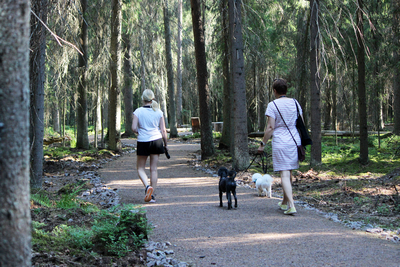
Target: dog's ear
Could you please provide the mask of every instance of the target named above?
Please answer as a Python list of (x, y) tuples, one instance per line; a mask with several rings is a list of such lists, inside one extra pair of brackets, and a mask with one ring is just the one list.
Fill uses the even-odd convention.
[(231, 170), (230, 172), (229, 170), (228, 176), (232, 178), (235, 178), (236, 176), (236, 171), (235, 170)]
[(224, 167), (220, 167), (218, 171), (218, 175), (221, 177), (226, 177), (228, 174), (228, 170)]

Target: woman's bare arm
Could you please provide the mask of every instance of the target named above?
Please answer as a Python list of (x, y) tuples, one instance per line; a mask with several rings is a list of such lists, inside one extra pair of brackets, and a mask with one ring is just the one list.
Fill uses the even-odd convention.
[(137, 134), (138, 134), (138, 118), (134, 113), (132, 123), (132, 131)]
[[(271, 117), (267, 116), (268, 120), (267, 126), (264, 135), (262, 143), (263, 142), (265, 145), (269, 139), (270, 139), (273, 134), (275, 126), (275, 119)], [(258, 149), (258, 152), (262, 152), (264, 150), (264, 146), (260, 145)]]
[(168, 151), (167, 146), (167, 142), (168, 138), (166, 129), (165, 124), (164, 117), (162, 116), (160, 120), (160, 129), (162, 137), (164, 144), (164, 146)]

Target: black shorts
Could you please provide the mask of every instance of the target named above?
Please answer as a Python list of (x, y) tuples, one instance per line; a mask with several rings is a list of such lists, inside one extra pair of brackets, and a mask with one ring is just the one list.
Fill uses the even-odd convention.
[(137, 142), (137, 155), (144, 156), (148, 156), (151, 154), (162, 154), (165, 152), (162, 138), (157, 140), (155, 140), (147, 142)]

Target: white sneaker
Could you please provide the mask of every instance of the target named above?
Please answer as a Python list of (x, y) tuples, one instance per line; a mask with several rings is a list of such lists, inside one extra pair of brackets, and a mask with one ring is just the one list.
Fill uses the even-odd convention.
[(144, 200), (146, 202), (150, 202), (152, 199), (152, 195), (154, 190), (151, 186), (147, 186), (145, 191), (146, 193)]

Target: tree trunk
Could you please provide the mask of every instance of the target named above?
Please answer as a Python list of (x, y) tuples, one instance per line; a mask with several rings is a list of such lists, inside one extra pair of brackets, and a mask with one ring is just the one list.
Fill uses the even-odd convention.
[(231, 105), (232, 109), (232, 117), (231, 124), (233, 133), (232, 137), (233, 141), (232, 153), (233, 167), (238, 170), (243, 170), (248, 166), (249, 160), (248, 142), (247, 117), (246, 91), (245, 72), (243, 48), (242, 28), (241, 19), (241, 0), (229, 0), (229, 25), (230, 33), (231, 55), (231, 69), (233, 92)]
[(171, 37), (169, 21), (168, 0), (164, 0), (164, 16), (165, 38), (166, 62), (167, 76), (168, 92), (169, 102), (168, 100), (169, 106), (169, 114), (170, 138), (174, 138), (178, 137), (176, 118), (175, 90), (174, 86), (173, 77), (172, 52), (171, 54)]
[(308, 14), (306, 18), (299, 18), (298, 24), (298, 28), (297, 57), (296, 63), (297, 65), (297, 89), (298, 93), (297, 94), (298, 100), (302, 108), (305, 125), (307, 125), (308, 117), (306, 116), (308, 104), (306, 100), (306, 96), (308, 92), (307, 87), (308, 89), (307, 82), (307, 69), (308, 71), (307, 62), (308, 64), (307, 56), (309, 56), (308, 50), (309, 52), (310, 43), (308, 38), (309, 34), (310, 22), (310, 13), (307, 12)]
[(214, 147), (212, 131), (211, 116), (211, 110), (209, 106), (210, 100), (210, 93), (208, 83), (208, 75), (206, 58), (205, 47), (205, 40), (203, 24), (201, 17), (200, 4), (201, 0), (191, 0), (191, 8), (195, 49), (196, 60), (197, 78), (197, 83), (199, 96), (201, 131), (201, 154), (202, 160), (206, 159), (214, 154)]
[(231, 148), (231, 112), (231, 97), (232, 93), (231, 86), (231, 76), (229, 70), (229, 29), (227, 25), (228, 17), (228, 7), (227, 0), (221, 1), (222, 26), (223, 58), (222, 62), (223, 66), (223, 120), (223, 127), (222, 134), (220, 139), (219, 148)]
[(108, 117), (109, 111), (108, 113), (109, 106), (109, 102), (106, 98), (106, 91), (101, 90), (102, 94), (101, 92), (102, 99), (105, 99), (102, 102), (101, 109), (100, 107), (101, 113), (100, 117), (101, 119), (101, 146), (102, 148), (106, 148), (105, 131), (105, 129), (108, 124)]
[(331, 92), (333, 85), (333, 81), (329, 81), (329, 84), (326, 89), (325, 94), (325, 99), (324, 118), (324, 130), (329, 130), (331, 129), (332, 115), (331, 117), (332, 111), (332, 107)]
[(117, 151), (121, 149), (121, 135), (120, 131), (121, 121), (121, 111), (120, 96), (121, 92), (120, 87), (120, 82), (119, 75), (121, 67), (121, 15), (122, 17), (121, 8), (121, 0), (112, 0), (111, 4), (112, 8), (111, 19), (111, 42), (110, 49), (111, 57), (110, 62), (111, 84), (109, 91), (109, 120), (108, 124), (109, 144), (109, 148), (112, 150)]
[(52, 85), (54, 89), (54, 97), (53, 108), (51, 112), (52, 113), (53, 131), (58, 133), (61, 134), (60, 127), (60, 92), (58, 76), (58, 72), (57, 71), (54, 75), (53, 83)]
[[(61, 136), (65, 136), (66, 117), (66, 98), (64, 95), (64, 98), (62, 100), (62, 129)], [(64, 147), (66, 146), (66, 142), (64, 141), (66, 141), (63, 137), (62, 146)]]
[[(258, 108), (258, 115), (257, 115), (259, 119), (259, 130), (264, 130), (266, 126), (266, 118), (265, 114), (266, 110), (266, 103), (268, 103), (266, 100), (266, 86), (264, 85), (265, 83), (260, 81), (260, 79), (259, 78), (257, 89), (258, 87), (258, 99), (259, 103)], [(259, 75), (258, 73), (257, 77), (261, 75), (264, 71), (264, 69), (262, 66), (260, 71), (259, 69)]]
[(313, 140), (313, 144), (311, 148), (311, 165), (313, 166), (321, 164), (321, 118), (320, 87), (319, 56), (320, 58), (319, 49), (320, 44), (319, 33), (319, 21), (318, 17), (319, 11), (319, 0), (312, 0), (310, 8), (311, 8), (311, 39), (310, 44), (311, 48), (310, 55), (310, 76), (311, 98), (311, 139)]
[[(339, 77), (338, 70), (339, 72), (337, 65), (337, 58), (335, 58), (335, 67), (334, 80), (332, 90), (332, 118), (333, 130), (337, 131), (337, 100), (338, 82), (338, 75)], [(336, 137), (336, 141), (337, 143), (337, 139)]]
[(177, 111), (176, 116), (178, 125), (182, 125), (183, 124), (182, 117), (182, 0), (178, 0), (178, 26), (177, 47), (177, 94), (176, 98), (177, 106)]
[(164, 79), (163, 70), (160, 71), (161, 83), (161, 87), (158, 88), (157, 95), (160, 96), (160, 108), (162, 111), (164, 115), (164, 117), (166, 128), (169, 128), (167, 108), (166, 99), (167, 99), (166, 94)]
[(101, 74), (98, 74), (97, 77), (97, 85), (95, 97), (95, 115), (94, 121), (95, 119), (94, 131), (95, 129), (94, 138), (94, 147), (97, 148), (98, 148), (98, 138), (99, 132), (101, 129), (102, 124), (101, 109), (102, 91), (100, 83), (100, 78)]
[(81, 0), (82, 15), (81, 20), (80, 48), (83, 54), (84, 55), (79, 55), (79, 79), (78, 88), (77, 111), (76, 121), (77, 125), (77, 137), (76, 148), (89, 149), (88, 128), (88, 119), (87, 96), (86, 75), (87, 71), (88, 49), (88, 37), (87, 12), (87, 0)]
[(400, 0), (392, 0), (393, 10), (393, 37), (394, 49), (393, 53), (394, 75), (393, 81), (394, 101), (394, 128), (393, 133), (400, 136), (400, 76)]
[[(42, 185), (43, 161), (43, 148), (44, 126), (44, 88), (45, 76), (46, 30), (41, 22), (33, 15), (31, 15), (31, 35), (30, 44), (31, 48), (30, 59), (30, 89), (31, 93), (30, 114), (30, 131), (31, 159), (30, 157), (31, 185), (32, 188), (40, 188)], [(47, 0), (38, 0), (32, 2), (32, 10), (45, 24), (47, 20)]]
[(374, 68), (372, 76), (374, 83), (373, 89), (373, 93), (370, 98), (370, 109), (369, 113), (372, 114), (372, 122), (373, 130), (378, 131), (384, 128), (384, 122), (382, 118), (382, 102), (381, 98), (382, 86), (382, 80), (380, 77), (379, 52), (378, 36), (374, 35), (374, 45), (375, 51)]
[[(0, 21), (0, 36), (2, 36), (0, 44), (0, 160), (0, 201), (1, 205), (0, 218), (0, 266), (5, 267), (19, 266), (24, 267), (31, 266), (31, 228), (29, 174), (29, 77), (29, 27), (30, 11), (29, 0), (9, 0), (2, 3)], [(36, 51), (44, 41), (40, 24), (33, 33), (43, 37), (37, 44)], [(36, 8), (37, 3), (33, 3), (32, 11), (45, 10)]]
[[(384, 124), (382, 118), (382, 97), (381, 99), (382, 91), (382, 84), (380, 62), (385, 61), (381, 54), (381, 37), (378, 31), (372, 31), (373, 48), (374, 50), (372, 57), (373, 57), (373, 67), (372, 78), (373, 82), (372, 93), (369, 98), (369, 107), (368, 114), (373, 116), (370, 117), (372, 126), (374, 131), (379, 131), (384, 128)], [(378, 25), (377, 21), (377, 17), (380, 11), (381, 4), (377, 2), (373, 2), (371, 5), (370, 12), (372, 16), (371, 23), (374, 25)]]
[(125, 131), (124, 136), (127, 137), (134, 136), (131, 125), (132, 125), (133, 115), (133, 93), (132, 89), (133, 79), (131, 61), (131, 45), (129, 36), (126, 32), (124, 35), (123, 33), (123, 38), (125, 46), (124, 69), (124, 104), (125, 110), (124, 108), (125, 120)]
[(364, 46), (363, 13), (363, 0), (358, 0), (357, 21), (357, 41), (358, 45), (357, 48), (358, 76), (358, 95), (359, 103), (358, 107), (360, 127), (360, 164), (367, 164), (368, 160), (368, 139), (367, 116), (366, 94), (365, 79), (365, 57)]
[[(60, 134), (60, 114), (59, 101), (59, 97), (57, 93), (55, 94), (54, 107), (52, 112), (53, 124), (53, 128), (54, 132), (56, 132)], [(57, 86), (57, 82), (56, 85), (54, 86)]]
[(140, 24), (139, 30), (140, 34), (139, 35), (139, 46), (140, 50), (141, 68), (140, 66), (141, 74), (141, 94), (146, 88), (146, 77), (145, 66), (144, 53), (144, 49), (142, 31), (142, 24), (141, 13), (139, 13), (139, 26)]

